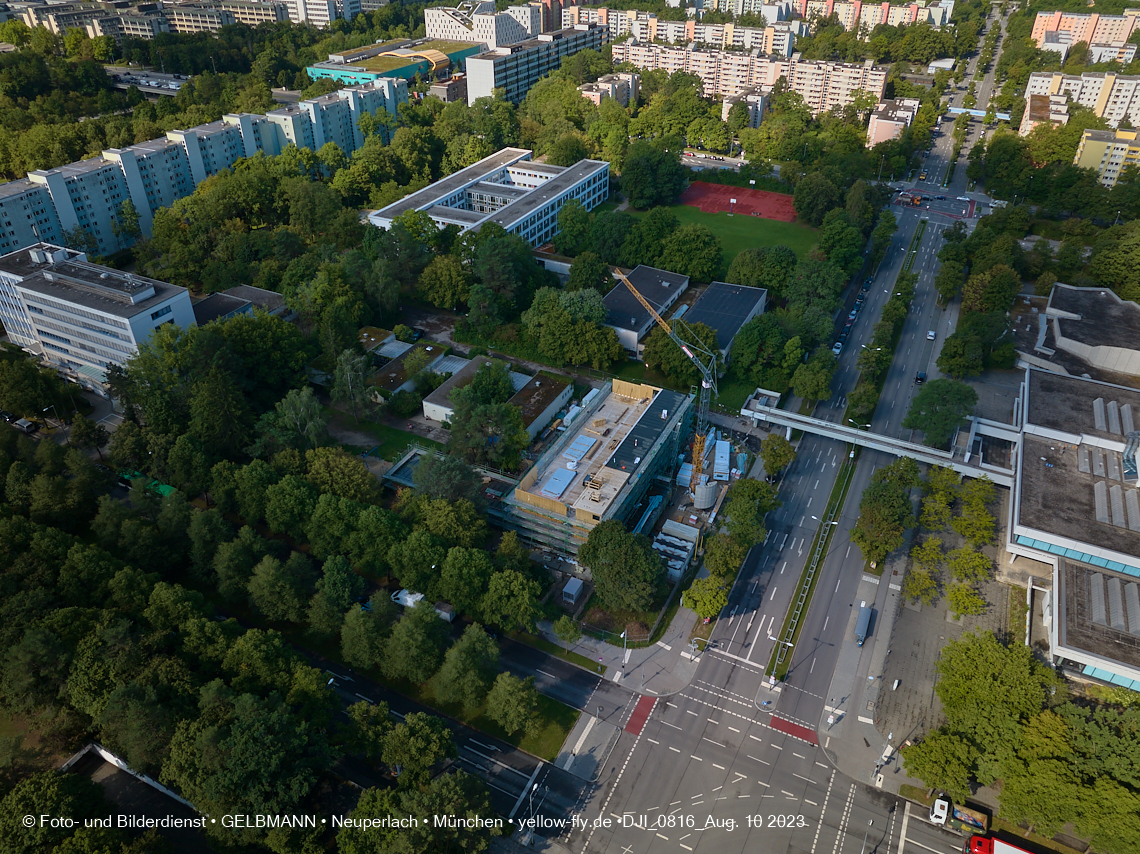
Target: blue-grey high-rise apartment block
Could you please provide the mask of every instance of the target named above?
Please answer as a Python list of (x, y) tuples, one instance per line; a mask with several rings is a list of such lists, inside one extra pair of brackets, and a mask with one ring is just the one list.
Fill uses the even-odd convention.
[[(230, 114), (217, 121), (185, 130), (168, 131), (165, 137), (103, 152), (101, 156), (47, 170), (34, 170), (26, 178), (0, 185), (0, 253), (8, 253), (41, 241), (63, 244), (67, 233), (81, 227), (93, 238), (99, 254), (107, 255), (125, 247), (114, 225), (122, 219), (123, 203), (129, 199), (137, 213), (142, 234), (149, 236), (155, 212), (192, 193), (198, 184), (246, 157), (279, 154), (290, 145), (318, 150), (328, 142), (334, 142), (349, 156), (365, 142), (358, 123), (364, 113), (375, 115), (381, 108), (395, 116), (399, 105), (409, 100), (406, 80), (381, 78), (262, 114)], [(387, 137), (386, 125), (378, 132)]]

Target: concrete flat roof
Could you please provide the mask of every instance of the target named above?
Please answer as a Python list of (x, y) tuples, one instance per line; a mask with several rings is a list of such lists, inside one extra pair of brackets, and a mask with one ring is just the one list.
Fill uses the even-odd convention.
[(744, 323), (759, 303), (766, 299), (767, 289), (717, 282), (713, 282), (704, 290), (682, 318), (687, 323), (704, 323), (717, 332), (717, 345), (722, 350), (726, 350)]
[(649, 450), (668, 426), (670, 417), (686, 404), (689, 395), (670, 390), (662, 389), (654, 398), (614, 452), (606, 464), (608, 468), (631, 473), (637, 469), (639, 460), (644, 458)]
[(40, 242), (9, 253), (0, 257), (0, 269), (16, 276), (25, 277), (41, 269), (50, 268), (52, 261), (37, 261), (32, 259), (32, 251), (39, 251), (53, 253), (65, 252), (68, 258), (73, 259), (80, 257), (82, 253), (52, 244)]
[(1093, 347), (1112, 347), (1140, 351), (1140, 305), (1132, 301), (1124, 301), (1108, 288), (1093, 288), (1073, 287), (1059, 284), (1053, 287), (1047, 310), (1060, 311), (1079, 316), (1079, 319), (1061, 318), (1057, 320), (1063, 336)]
[[(1091, 472), (1081, 472), (1077, 449), (1058, 441), (1025, 433), (1023, 437), (1020, 487), (1018, 494), (1017, 520), (1020, 525), (1079, 543), (1087, 543), (1125, 555), (1140, 555), (1140, 532), (1098, 520), (1095, 493), (1096, 484), (1100, 482), (1121, 487), (1125, 493), (1136, 488), (1135, 482), (1131, 484)], [(1116, 455), (1119, 473), (1119, 453), (1110, 451)], [(1111, 472), (1111, 462), (1104, 471)]]
[(429, 207), (435, 203), (476, 182), (487, 175), (513, 163), (529, 157), (531, 153), (528, 149), (512, 148), (505, 148), (418, 191), (378, 211), (377, 215), (393, 219), (410, 210), (416, 210)]
[[(1058, 641), (1063, 645), (1140, 669), (1140, 634), (1135, 630), (1126, 616), (1124, 629), (1113, 627), (1110, 619), (1103, 622), (1094, 603), (1093, 584), (1119, 583), (1122, 588), (1136, 583), (1136, 579), (1066, 559), (1061, 559), (1058, 574), (1060, 585), (1058, 600), (1061, 621)], [(1108, 597), (1102, 588), (1102, 606)]]
[(569, 385), (567, 381), (541, 374), (530, 379), (508, 402), (520, 408), (523, 416), (524, 424), (528, 427), (548, 408)]
[[(93, 309), (106, 314), (129, 318), (145, 312), (179, 293), (185, 293), (185, 288), (131, 274), (128, 281), (128, 274), (84, 262), (66, 261), (54, 264), (27, 277), (20, 283), (20, 287), (58, 300)], [(132, 303), (132, 294), (144, 292), (153, 287), (153, 295)]]
[(252, 304), (249, 300), (227, 295), (223, 293), (214, 293), (193, 304), (193, 310), (196, 322), (200, 326), (217, 319), (226, 317)]
[(424, 403), (445, 406), (451, 406), (451, 394), (457, 389), (464, 387), (472, 382), (479, 368), (490, 360), (483, 358), (470, 359), (460, 370), (453, 372), (451, 377), (433, 391), (424, 399)]
[[(572, 166), (561, 169), (554, 177), (516, 201), (501, 208), (486, 219), (508, 228), (543, 206), (551, 199), (583, 180), (603, 170), (608, 170), (609, 166), (607, 162), (584, 159)], [(550, 171), (552, 167), (540, 171)]]
[(1106, 404), (1115, 400), (1119, 407), (1130, 405), (1136, 421), (1140, 424), (1140, 391), (1122, 386), (1034, 369), (1028, 370), (1028, 423), (1072, 434), (1087, 434), (1124, 443), (1124, 435), (1097, 428), (1095, 413), (1095, 399), (1102, 398)]

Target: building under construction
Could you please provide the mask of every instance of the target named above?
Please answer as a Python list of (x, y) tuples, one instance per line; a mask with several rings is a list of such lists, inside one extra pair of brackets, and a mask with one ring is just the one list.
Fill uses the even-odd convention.
[(670, 484), (691, 430), (696, 396), (616, 379), (585, 397), (582, 408), (559, 437), (525, 474), (517, 487), (504, 497), (500, 520), (533, 546), (574, 556), (595, 525), (613, 518), (629, 524), (629, 516), (655, 480)]

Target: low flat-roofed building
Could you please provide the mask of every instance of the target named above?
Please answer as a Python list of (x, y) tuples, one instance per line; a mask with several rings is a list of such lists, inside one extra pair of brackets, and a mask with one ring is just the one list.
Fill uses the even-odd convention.
[(197, 325), (201, 326), (216, 320), (224, 320), (240, 314), (253, 314), (253, 304), (249, 300), (221, 293), (213, 293), (193, 304), (194, 315)]
[(1136, 455), (1140, 440), (1140, 390), (1028, 368), (1018, 414), (1023, 422), (1010, 504), (1007, 550), (1053, 566), (1050, 637), (1052, 657), (1073, 673), (1140, 690), (1140, 607), (1130, 607), (1140, 581), (1140, 495)]
[(248, 285), (238, 285), (223, 292), (225, 294), (250, 301), (255, 309), (263, 311), (273, 316), (280, 316), (287, 319), (292, 313), (281, 294), (270, 290)]
[(553, 549), (573, 557), (596, 524), (613, 518), (624, 522), (658, 476), (671, 476), (690, 428), (695, 396), (615, 379), (585, 401), (572, 426), (553, 442), (494, 511), (500, 522), (534, 547)]
[[(446, 347), (435, 342), (422, 340), (408, 347), (381, 368), (368, 380), (368, 384), (373, 390), (373, 399), (389, 397), (399, 391), (407, 391), (413, 388), (415, 376), (420, 372), (408, 373), (407, 360), (411, 353), (425, 352), (432, 357), (420, 370), (428, 370), (435, 361), (446, 353)], [(391, 342), (379, 348), (381, 353), (387, 348), (402, 342)]]
[(425, 397), (422, 403), (422, 410), (425, 417), (430, 420), (440, 422), (449, 422), (454, 412), (454, 406), (451, 399), (453, 392), (468, 385), (473, 381), (480, 367), (493, 361), (483, 358), (469, 359), (458, 371), (453, 371), (451, 377)]
[(412, 210), (424, 211), (439, 226), (456, 225), (461, 232), (478, 229), (486, 222), (496, 223), (510, 233), (517, 233), (534, 246), (548, 242), (558, 231), (557, 216), (563, 205), (572, 199), (591, 211), (609, 196), (609, 163), (585, 159), (570, 167), (534, 162), (527, 149), (505, 148), (418, 191), (368, 216), (369, 223), (387, 230), (400, 215)]
[(438, 98), (445, 103), (450, 103), (460, 101), (467, 102), (467, 86), (466, 75), (458, 74), (447, 79), (433, 83), (429, 90), (429, 94)]
[(528, 381), (508, 402), (520, 409), (531, 442), (552, 422), (556, 413), (569, 402), (573, 394), (573, 383), (547, 374), (539, 374)]
[(1130, 300), (1123, 300), (1108, 288), (1081, 288), (1058, 283), (1053, 288), (1045, 313), (1052, 328), (1053, 337), (1052, 346), (1067, 351), (1095, 368), (1112, 373), (1140, 378), (1140, 305)]
[(733, 340), (743, 325), (766, 310), (767, 290), (722, 282), (712, 282), (699, 296), (682, 317), (687, 324), (704, 323), (717, 332), (717, 347), (724, 357), (728, 356)]
[[(643, 349), (642, 342), (655, 322), (651, 314), (634, 296), (624, 284), (618, 282), (604, 298), (603, 302), (607, 310), (606, 325), (614, 329), (622, 346), (639, 360)], [(689, 285), (689, 276), (640, 265), (627, 274), (627, 278), (659, 315), (663, 315), (677, 300)]]

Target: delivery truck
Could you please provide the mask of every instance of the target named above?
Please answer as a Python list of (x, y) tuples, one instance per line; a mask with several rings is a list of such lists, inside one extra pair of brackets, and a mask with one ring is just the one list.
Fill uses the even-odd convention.
[(966, 854), (1031, 854), (1026, 850), (998, 839), (988, 838), (981, 836), (973, 836), (968, 841), (966, 848)]
[(855, 630), (855, 637), (857, 645), (861, 647), (864, 643), (869, 631), (872, 613), (872, 608), (868, 606), (865, 600), (860, 602), (860, 607)]

